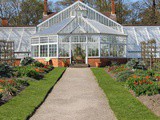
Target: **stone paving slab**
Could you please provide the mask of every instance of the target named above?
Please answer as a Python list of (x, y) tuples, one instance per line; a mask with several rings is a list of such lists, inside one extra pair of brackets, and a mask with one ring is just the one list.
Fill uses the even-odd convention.
[(116, 120), (116, 118), (112, 110), (111, 110), (105, 95), (101, 89), (98, 85), (94, 76), (90, 68), (68, 68), (60, 80), (56, 85), (49, 95), (45, 101), (32, 117), (31, 116), (30, 120)]

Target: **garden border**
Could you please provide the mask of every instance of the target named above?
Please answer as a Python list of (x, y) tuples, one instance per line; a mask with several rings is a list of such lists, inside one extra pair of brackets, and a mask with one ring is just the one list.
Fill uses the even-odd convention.
[(29, 81), (30, 86), (29, 86), (18, 95), (9, 101), (5, 104), (0, 107), (0, 119), (4, 120), (9, 119), (17, 120), (18, 119), (25, 119), (25, 120), (30, 118), (36, 111), (40, 106), (44, 102), (48, 95), (54, 87), (56, 84), (60, 79), (66, 70), (66, 68), (56, 68), (49, 73), (45, 75), (44, 79), (43, 79), (39, 81)]
[[(141, 119), (150, 120), (159, 120), (159, 117), (154, 114), (154, 113), (138, 100), (132, 96), (128, 90), (124, 88), (123, 84), (117, 82), (108, 74), (106, 72), (104, 69), (105, 68), (93, 68), (91, 69), (96, 78), (99, 85), (102, 89), (106, 95), (107, 99), (108, 97), (109, 104), (111, 108), (115, 114), (118, 120), (143, 120)], [(121, 92), (118, 91), (121, 90)]]

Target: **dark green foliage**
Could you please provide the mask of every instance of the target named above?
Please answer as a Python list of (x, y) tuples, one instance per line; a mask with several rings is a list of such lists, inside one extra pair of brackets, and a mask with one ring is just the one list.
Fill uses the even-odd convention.
[(27, 80), (22, 78), (17, 78), (16, 81), (17, 85), (19, 86), (23, 85), (24, 86), (28, 86), (29, 84)]
[(129, 68), (134, 69), (141, 69), (146, 70), (144, 62), (140, 60), (136, 59), (131, 59), (131, 60), (127, 62), (126, 66)]
[(120, 63), (116, 61), (111, 61), (111, 66), (116, 66), (120, 65)]
[(3, 96), (2, 93), (0, 93), (0, 100)]
[(29, 77), (39, 80), (43, 78), (44, 76), (43, 75), (39, 73), (34, 70), (30, 70), (26, 75), (28, 76), (26, 77)]
[(44, 67), (45, 65), (43, 63), (36, 61), (34, 63), (35, 68), (36, 67)]
[(131, 76), (134, 72), (130, 70), (126, 70), (128, 71), (124, 71), (117, 74), (119, 75), (116, 75), (117, 80), (116, 78), (116, 80), (119, 82), (124, 82), (128, 79), (127, 78)]
[(24, 66), (30, 65), (30, 64), (34, 63), (35, 60), (33, 58), (29, 57), (26, 57), (21, 61), (21, 65)]
[(17, 77), (21, 77), (28, 76), (26, 74), (32, 70), (34, 70), (34, 68), (35, 67), (31, 66), (27, 65), (29, 66), (25, 66), (15, 67), (14, 69), (16, 78)]
[(8, 63), (2, 63), (4, 64), (0, 64), (0, 77), (11, 77), (13, 75), (13, 71), (12, 67), (7, 64)]
[(134, 73), (136, 75), (144, 77), (145, 76), (149, 76), (153, 77), (155, 74), (156, 73), (152, 70), (135, 70)]

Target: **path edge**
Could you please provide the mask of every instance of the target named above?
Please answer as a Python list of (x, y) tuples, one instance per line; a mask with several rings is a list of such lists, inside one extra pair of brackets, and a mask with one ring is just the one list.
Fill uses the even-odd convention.
[(42, 101), (38, 106), (36, 106), (32, 113), (27, 116), (26, 120), (29, 120), (36, 112), (45, 101), (46, 100), (48, 96), (54, 88), (55, 86), (59, 81), (62, 77), (66, 70), (66, 68), (59, 77), (55, 83), (49, 90)]

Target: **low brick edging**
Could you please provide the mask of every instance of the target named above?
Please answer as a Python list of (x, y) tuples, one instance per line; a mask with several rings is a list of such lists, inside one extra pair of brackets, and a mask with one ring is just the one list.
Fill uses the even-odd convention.
[[(125, 64), (128, 60), (128, 58), (88, 58), (88, 63), (90, 67), (103, 67), (111, 65), (111, 63), (116, 62), (120, 64)], [(44, 63), (42, 64), (46, 64), (53, 65), (55, 67), (67, 67), (65, 66), (64, 66), (63, 62), (65, 59), (68, 66), (70, 63), (70, 58), (51, 58), (51, 61), (47, 63), (44, 58), (37, 58), (39, 59), (35, 59), (38, 60), (40, 62)]]
[(97, 64), (98, 65), (97, 63), (101, 64), (100, 65), (101, 66), (97, 66), (99, 67), (103, 67), (111, 65), (113, 62), (116, 62), (120, 64), (124, 64), (127, 63), (128, 59), (129, 58), (89, 58), (88, 60), (88, 64), (92, 67), (97, 67), (96, 65)]
[[(88, 63), (90, 67), (103, 67), (111, 65), (111, 63), (116, 62), (120, 64), (124, 64), (127, 63), (128, 60), (130, 60), (130, 58), (88, 58)], [(53, 65), (55, 67), (65, 67), (69, 66), (70, 62), (70, 58), (50, 58), (52, 59), (48, 62), (46, 62), (44, 58), (37, 58), (36, 60), (46, 65), (48, 64), (49, 65)], [(16, 59), (14, 64), (15, 66), (19, 66), (20, 64), (21, 59)], [(67, 66), (64, 66), (63, 61), (66, 60), (66, 62)]]

